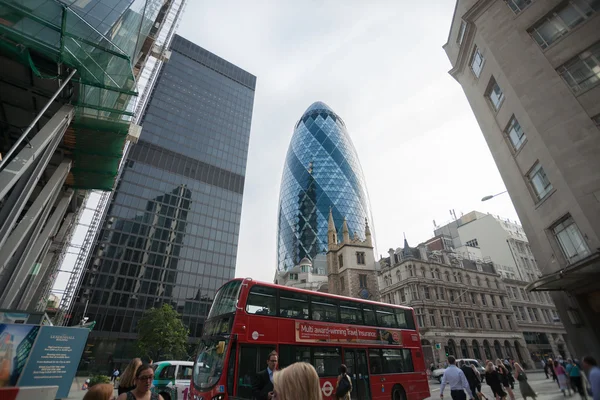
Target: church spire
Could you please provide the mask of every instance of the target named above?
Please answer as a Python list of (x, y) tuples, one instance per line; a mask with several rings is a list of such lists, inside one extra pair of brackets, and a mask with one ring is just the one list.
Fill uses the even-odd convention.
[(347, 222), (346, 218), (344, 217), (342, 228), (342, 233), (343, 237), (342, 240), (343, 243), (350, 243), (350, 237)]
[(370, 246), (372, 246), (372, 240), (371, 233), (367, 218), (365, 218), (365, 236), (366, 244)]
[(332, 213), (332, 209), (331, 206), (329, 211), (328, 226), (328, 245), (331, 250), (331, 245), (336, 245), (337, 243), (337, 236), (336, 229)]

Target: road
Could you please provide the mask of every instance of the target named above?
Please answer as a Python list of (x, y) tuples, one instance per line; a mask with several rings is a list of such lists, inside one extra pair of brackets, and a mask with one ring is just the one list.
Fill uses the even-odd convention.
[[(556, 382), (546, 378), (543, 372), (533, 372), (528, 374), (528, 380), (533, 389), (538, 395), (537, 400), (559, 400), (564, 399), (563, 395), (560, 391)], [(429, 399), (435, 400), (439, 399), (440, 391), (440, 384), (436, 381), (431, 380), (430, 383), (430, 388), (431, 396)], [(482, 385), (482, 390), (485, 396), (492, 400), (494, 399), (490, 387), (484, 383)], [(518, 383), (515, 383), (515, 387), (514, 392), (516, 399), (523, 399), (518, 388)], [(444, 398), (449, 400), (451, 399), (449, 389), (447, 386), (445, 393)], [(572, 400), (579, 400), (579, 395), (573, 395)]]

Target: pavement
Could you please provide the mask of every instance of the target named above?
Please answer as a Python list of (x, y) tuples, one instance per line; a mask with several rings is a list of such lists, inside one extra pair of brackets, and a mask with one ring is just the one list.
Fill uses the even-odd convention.
[[(534, 371), (528, 373), (528, 380), (533, 389), (538, 395), (537, 400), (565, 400), (565, 398), (558, 388), (558, 384), (550, 379), (546, 379), (544, 373)], [(82, 400), (87, 391), (81, 389), (87, 377), (76, 377), (73, 382), (71, 390), (69, 394), (68, 400)], [(430, 388), (431, 397), (425, 400), (438, 400), (440, 392), (440, 384), (435, 380), (430, 380), (429, 384)], [(487, 384), (482, 383), (482, 391), (489, 400), (494, 400), (491, 390)], [(518, 382), (515, 382), (514, 394), (516, 399), (522, 399), (518, 386)], [(449, 388), (446, 387), (444, 399), (451, 400)], [(573, 393), (571, 397), (567, 396), (567, 399), (576, 400), (580, 400), (580, 396)], [(118, 391), (115, 388), (115, 397)]]
[[(536, 371), (527, 373), (529, 383), (538, 395), (537, 400), (564, 400), (565, 398), (559, 389), (557, 383), (550, 379), (546, 379), (544, 372), (534, 372)], [(435, 400), (439, 399), (440, 391), (440, 384), (435, 380), (430, 380), (429, 384), (430, 388), (431, 397), (427, 399)], [(482, 391), (489, 400), (495, 400), (490, 387), (484, 383), (482, 385)], [(518, 382), (515, 382), (515, 389), (513, 390), (516, 399), (522, 399), (520, 391), (518, 387)], [(566, 399), (580, 400), (580, 395), (571, 393), (573, 394), (569, 397), (567, 394)], [(449, 389), (447, 386), (444, 394), (444, 398), (449, 400), (451, 399)]]

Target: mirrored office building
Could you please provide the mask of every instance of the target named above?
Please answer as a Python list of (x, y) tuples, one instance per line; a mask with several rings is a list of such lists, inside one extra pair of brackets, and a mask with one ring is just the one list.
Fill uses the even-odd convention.
[(357, 153), (352, 143), (344, 122), (329, 106), (322, 102), (314, 102), (304, 113), (296, 124), (286, 158), (281, 186), (278, 219), (277, 252), (278, 271), (283, 271), (294, 267), (305, 257), (311, 260), (318, 254), (327, 253), (327, 243), (328, 217), (331, 210), (336, 226), (341, 227), (345, 217), (351, 236), (364, 240), (365, 224), (367, 220), (373, 228), (368, 195), (365, 181)]

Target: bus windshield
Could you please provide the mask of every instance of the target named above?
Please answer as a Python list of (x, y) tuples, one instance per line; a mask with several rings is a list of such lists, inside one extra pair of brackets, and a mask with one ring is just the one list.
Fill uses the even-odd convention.
[(218, 338), (212, 339), (203, 339), (200, 344), (200, 350), (194, 366), (193, 381), (196, 387), (200, 389), (208, 389), (215, 385), (218, 381), (224, 368), (224, 360), (228, 343), (228, 340), (222, 340)]
[(217, 293), (207, 318), (208, 319), (225, 314), (235, 312), (240, 289), (242, 281), (236, 280), (228, 283), (221, 287)]

